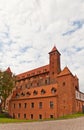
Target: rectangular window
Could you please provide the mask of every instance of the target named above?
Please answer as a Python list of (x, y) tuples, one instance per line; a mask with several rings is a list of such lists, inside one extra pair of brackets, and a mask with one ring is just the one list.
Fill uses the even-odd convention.
[(53, 108), (54, 106), (54, 105), (53, 101), (50, 101), (50, 108)]
[(39, 119), (42, 119), (42, 115), (40, 113), (39, 115)]
[(14, 107), (15, 109), (15, 105), (14, 103)]
[(19, 103), (19, 108), (21, 108), (21, 103)]
[(18, 113), (18, 118), (20, 118), (20, 113)]
[(50, 118), (54, 118), (54, 116), (52, 115), (50, 115)]
[(15, 113), (13, 113), (13, 117), (15, 120)]
[(45, 84), (47, 84), (47, 80), (45, 80)]
[(27, 103), (24, 103), (24, 108), (28, 107), (27, 106)]
[(32, 101), (31, 106), (31, 108), (34, 108), (34, 103)]
[(26, 118), (26, 114), (24, 114), (24, 120)]
[(39, 102), (39, 107), (41, 110), (42, 106), (42, 102)]
[(31, 114), (31, 119), (33, 119), (33, 114)]

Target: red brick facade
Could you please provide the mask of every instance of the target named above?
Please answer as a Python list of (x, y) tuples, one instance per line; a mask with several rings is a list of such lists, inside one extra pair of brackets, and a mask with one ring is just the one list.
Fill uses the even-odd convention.
[[(83, 110), (84, 102), (84, 96), (83, 92), (81, 97), (81, 93), (79, 90), (79, 85), (77, 76), (74, 76), (66, 66), (63, 70), (61, 70), (60, 61), (60, 54), (56, 47), (54, 47), (50, 53), (49, 51), (49, 64), (33, 70), (17, 75), (16, 89), (13, 93), (12, 97), (9, 103), (9, 113), (12, 117), (22, 119), (34, 119), (34, 120), (51, 118), (55, 118), (69, 114), (75, 113)], [(76, 96), (80, 95), (80, 97), (78, 97)]]

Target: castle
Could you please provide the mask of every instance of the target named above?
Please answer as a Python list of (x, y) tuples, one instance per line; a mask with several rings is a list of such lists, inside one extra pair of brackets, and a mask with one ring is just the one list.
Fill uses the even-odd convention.
[(69, 114), (80, 112), (84, 111), (84, 93), (80, 92), (79, 89), (79, 81), (77, 76), (76, 75), (74, 76), (68, 68), (69, 67), (65, 67), (62, 71), (61, 69), (60, 62), (60, 53), (55, 46), (54, 46), (52, 50), (49, 53), (49, 64), (44, 66), (42, 66), (33, 70), (22, 73), (18, 75), (17, 76), (16, 88), (14, 89), (12, 97), (9, 103), (9, 113), (13, 118), (22, 119), (32, 119), (36, 120), (41, 119), (55, 118)]

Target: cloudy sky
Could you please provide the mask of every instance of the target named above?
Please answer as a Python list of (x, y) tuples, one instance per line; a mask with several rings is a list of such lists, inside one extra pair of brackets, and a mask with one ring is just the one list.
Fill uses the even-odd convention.
[(54, 45), (57, 47), (61, 54), (61, 66), (62, 70), (65, 66), (68, 66), (72, 73), (75, 75), (75, 74), (79, 77), (80, 89), (84, 91), (84, 78), (83, 80), (84, 74), (84, 0), (0, 0), (0, 69), (4, 70), (9, 66), (13, 72), (13, 73), (17, 74), (48, 64), (49, 62), (48, 58), (49, 58), (48, 52), (50, 52)]

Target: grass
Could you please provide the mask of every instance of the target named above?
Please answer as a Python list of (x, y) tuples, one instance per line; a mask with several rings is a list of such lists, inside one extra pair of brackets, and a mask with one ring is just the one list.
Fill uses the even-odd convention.
[[(37, 120), (21, 120), (17, 119), (7, 118), (3, 113), (1, 114), (0, 115), (0, 123), (14, 123), (27, 122), (35, 122)], [(54, 119), (50, 119), (38, 120), (39, 121), (45, 121), (56, 120), (69, 119), (74, 118), (83, 117), (84, 115), (83, 113), (75, 113), (77, 114), (68, 115), (60, 117), (56, 119), (52, 118)]]
[(67, 115), (57, 118), (60, 119), (69, 119), (82, 117), (84, 116), (84, 113), (77, 113), (73, 114)]
[(0, 123), (14, 123), (27, 122), (31, 122), (28, 120), (20, 120), (16, 119), (4, 118), (0, 118)]
[(4, 113), (1, 113), (0, 116), (0, 123), (13, 123), (24, 122), (28, 122), (30, 120), (21, 120), (9, 118), (8, 119)]

